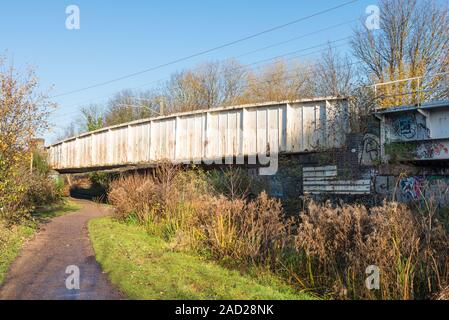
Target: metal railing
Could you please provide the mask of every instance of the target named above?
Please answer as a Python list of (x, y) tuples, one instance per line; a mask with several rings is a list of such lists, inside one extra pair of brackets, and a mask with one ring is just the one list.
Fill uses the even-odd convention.
[(398, 80), (381, 83), (378, 83), (372, 86), (375, 98), (381, 108), (400, 106), (421, 106), (424, 104), (449, 99), (449, 77), (449, 72), (443, 72), (430, 75), (421, 76)]

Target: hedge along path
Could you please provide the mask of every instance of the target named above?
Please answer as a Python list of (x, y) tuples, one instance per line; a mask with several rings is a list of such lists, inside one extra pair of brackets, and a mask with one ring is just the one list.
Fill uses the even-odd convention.
[[(122, 299), (123, 295), (111, 285), (106, 274), (102, 272), (101, 268), (96, 261), (93, 249), (88, 235), (87, 224), (90, 219), (108, 215), (108, 211), (91, 202), (82, 200), (74, 201), (81, 205), (82, 209), (53, 219), (48, 223), (43, 225), (34, 238), (25, 245), (16, 261), (12, 264), (4, 283), (0, 290), (0, 299), (39, 300), (95, 300), (104, 299), (109, 300)], [(76, 269), (69, 266), (75, 266), (79, 268), (79, 289), (76, 289)]]

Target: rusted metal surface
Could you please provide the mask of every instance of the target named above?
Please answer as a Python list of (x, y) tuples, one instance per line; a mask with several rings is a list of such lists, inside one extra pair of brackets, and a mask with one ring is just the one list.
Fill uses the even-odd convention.
[(371, 193), (371, 179), (368, 177), (356, 180), (340, 178), (338, 176), (337, 166), (324, 166), (320, 167), (303, 167), (303, 188), (305, 194), (333, 194), (362, 195)]
[(292, 102), (276, 102), (252, 105), (246, 105), (197, 111), (141, 120), (102, 129), (65, 140), (48, 147), (49, 159), (54, 169), (60, 171), (68, 170), (109, 168), (121, 166), (156, 163), (160, 161), (185, 162), (195, 162), (232, 157), (271, 153), (300, 153), (341, 146), (344, 141), (344, 135), (347, 128), (347, 100), (338, 98), (322, 98), (310, 100), (300, 100)]

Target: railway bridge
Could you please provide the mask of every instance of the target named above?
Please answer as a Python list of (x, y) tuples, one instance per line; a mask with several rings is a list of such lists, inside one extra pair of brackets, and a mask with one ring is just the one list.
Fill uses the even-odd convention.
[[(306, 194), (319, 195), (351, 195), (373, 196), (380, 199), (394, 194), (396, 199), (407, 201), (419, 198), (422, 188), (436, 193), (449, 188), (449, 105), (447, 73), (433, 75), (428, 81), (426, 77), (418, 77), (373, 85), (374, 98), (381, 107), (369, 116), (359, 132), (350, 132), (348, 98), (329, 97), (233, 106), (160, 116), (122, 124), (79, 135), (51, 145), (47, 149), (51, 166), (60, 173), (83, 173), (104, 170), (129, 170), (153, 167), (162, 162), (210, 165), (234, 164), (241, 165), (255, 165), (259, 170), (259, 174), (268, 176), (271, 193), (280, 197), (292, 198), (290, 189), (295, 189), (293, 199)], [(284, 165), (277, 160), (285, 155), (296, 162)], [(401, 163), (401, 166), (381, 166), (383, 162)], [(449, 195), (436, 196), (443, 203), (447, 203)], [(409, 173), (405, 178), (402, 173), (405, 164)], [(293, 178), (299, 168), (301, 174)]]
[(175, 163), (216, 164), (242, 164), (259, 165), (262, 176), (277, 172), (277, 158), (279, 154), (290, 154), (307, 153), (339, 147), (343, 144), (348, 128), (348, 102), (346, 98), (325, 97), (320, 98), (233, 106), (161, 116), (122, 124), (82, 134), (51, 145), (47, 148), (51, 166), (60, 173), (80, 173), (121, 168), (140, 168), (154, 166), (163, 161)]

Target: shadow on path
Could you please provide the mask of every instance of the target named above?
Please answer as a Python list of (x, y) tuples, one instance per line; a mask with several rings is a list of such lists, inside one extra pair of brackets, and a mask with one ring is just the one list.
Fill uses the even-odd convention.
[[(81, 210), (58, 217), (43, 225), (34, 238), (24, 246), (19, 256), (12, 265), (4, 283), (0, 290), (0, 299), (41, 300), (70, 300), (74, 299), (91, 300), (114, 300), (123, 298), (119, 291), (111, 285), (106, 274), (102, 272), (101, 268), (96, 261), (93, 249), (88, 235), (87, 224), (90, 219), (107, 215), (109, 211), (92, 202), (84, 200), (73, 200), (82, 206)], [(70, 290), (66, 288), (66, 279), (71, 275), (66, 273), (66, 268), (73, 265), (80, 269), (80, 290)]]

